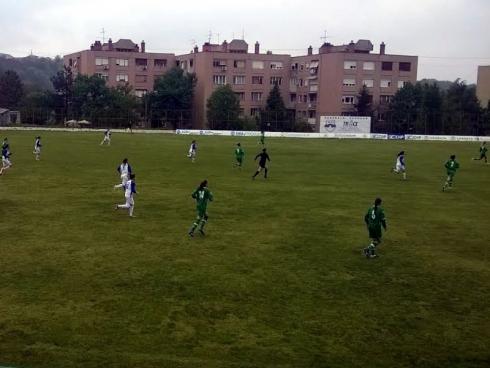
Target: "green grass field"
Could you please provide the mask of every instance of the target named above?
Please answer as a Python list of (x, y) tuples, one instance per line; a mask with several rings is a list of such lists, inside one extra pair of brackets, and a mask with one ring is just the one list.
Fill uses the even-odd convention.
[[(271, 157), (270, 180), (250, 180), (256, 166), (251, 161), (260, 148), (255, 137), (240, 139), (246, 153), (244, 170), (232, 169), (235, 137), (199, 137), (198, 161), (192, 165), (185, 156), (192, 136), (113, 134), (112, 147), (99, 147), (102, 133), (43, 133), (43, 160), (36, 162), (32, 154), (35, 132), (1, 132), (9, 137), (14, 165), (0, 181), (0, 365), (24, 367), (490, 367), (490, 166), (470, 159), (478, 153), (478, 143), (296, 139), (267, 139)], [(369, 260), (361, 256), (361, 250), (368, 242), (363, 216), (377, 195), (382, 197), (388, 225), (377, 259)], [(125, 211), (113, 211), (114, 204), (125, 202), (122, 192), (111, 189), (119, 180), (115, 168), (127, 156), (137, 176), (136, 217), (131, 220)], [(189, 194), (205, 178), (216, 199), (210, 204), (206, 238), (186, 236), (195, 215), (195, 205)], [(456, 154), (461, 165), (452, 192), (441, 192), (445, 172), (442, 166), (451, 152)], [(398, 150), (407, 151), (408, 181), (389, 173)]]

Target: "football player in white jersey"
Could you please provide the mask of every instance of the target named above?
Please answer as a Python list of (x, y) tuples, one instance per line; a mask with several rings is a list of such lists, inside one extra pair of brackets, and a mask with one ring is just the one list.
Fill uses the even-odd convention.
[(404, 181), (405, 180), (407, 179), (406, 175), (405, 158), (404, 160), (405, 153), (406, 152), (402, 151), (398, 153), (396, 160), (395, 168), (392, 169), (392, 172), (395, 173), (402, 173), (403, 177)]
[(190, 158), (193, 163), (195, 162), (196, 155), (197, 149), (197, 142), (194, 140), (193, 140), (190, 146), (187, 157)]
[(115, 209), (115, 210), (120, 209), (128, 209), (130, 218), (131, 217), (133, 217), (134, 205), (134, 194), (137, 194), (136, 187), (135, 178), (135, 174), (130, 174), (130, 178), (129, 179), (126, 183), (124, 189), (125, 187), (125, 197), (126, 203), (121, 205), (116, 204)]
[(42, 145), (41, 142), (41, 137), (39, 136), (37, 136), (35, 142), (34, 149), (33, 153), (35, 154), (35, 158), (36, 160), (40, 160), (41, 150)]
[(110, 146), (111, 140), (111, 131), (112, 130), (108, 129), (104, 132), (104, 136), (103, 141), (99, 144), (102, 145), (105, 143)]
[(124, 158), (121, 164), (117, 167), (117, 171), (119, 172), (121, 180), (121, 184), (114, 185), (114, 189), (119, 188), (124, 188), (132, 172), (132, 169), (128, 162), (128, 158)]

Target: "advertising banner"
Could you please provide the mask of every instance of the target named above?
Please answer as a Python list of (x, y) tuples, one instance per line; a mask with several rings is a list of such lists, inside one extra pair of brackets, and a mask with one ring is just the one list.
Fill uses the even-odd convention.
[(347, 116), (320, 116), (320, 133), (329, 133), (352, 134), (369, 134), (371, 130), (371, 117)]

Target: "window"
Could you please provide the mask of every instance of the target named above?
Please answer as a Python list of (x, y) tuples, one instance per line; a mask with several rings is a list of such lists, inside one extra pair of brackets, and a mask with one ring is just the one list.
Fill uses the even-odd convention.
[(365, 86), (369, 88), (373, 88), (374, 84), (374, 80), (363, 80), (363, 86)]
[(254, 117), (258, 117), (260, 114), (260, 108), (251, 108), (250, 113), (250, 115)]
[(300, 69), (301, 71), (304, 70), (305, 64), (303, 63), (300, 64)]
[(129, 63), (129, 60), (127, 59), (116, 59), (116, 65), (119, 66), (123, 67), (127, 67)]
[(344, 69), (354, 70), (357, 69), (357, 65), (356, 61), (344, 61)]
[(135, 64), (138, 66), (147, 66), (147, 59), (146, 59), (139, 58), (135, 59)]
[(252, 84), (263, 84), (263, 77), (261, 76), (252, 76)]
[(235, 92), (235, 94), (240, 101), (246, 100), (245, 99), (245, 93), (243, 92)]
[(141, 98), (146, 95), (147, 91), (146, 89), (136, 89), (135, 91), (135, 95), (140, 98)]
[(234, 63), (234, 68), (245, 68), (246, 64), (245, 60), (235, 60)]
[(342, 96), (342, 99), (341, 100), (343, 104), (350, 104), (348, 105), (354, 104), (355, 97), (353, 96)]
[(95, 60), (95, 64), (98, 66), (104, 65), (108, 65), (109, 63), (109, 59), (107, 58), (96, 58)]
[(317, 94), (315, 93), (310, 93), (309, 96), (309, 101), (312, 103), (316, 103), (317, 101)]
[(138, 83), (143, 83), (147, 82), (147, 75), (136, 75), (135, 78), (135, 82)]
[(305, 94), (303, 95), (298, 95), (298, 102), (302, 103), (306, 103), (307, 101), (307, 95)]
[(226, 66), (226, 60), (216, 59), (214, 59), (213, 62), (213, 67), (221, 67)]
[(167, 60), (165, 59), (155, 59), (154, 62), (154, 67), (157, 68), (165, 68), (167, 64)]
[(292, 64), (291, 65), (291, 70), (296, 71), (294, 70), (298, 70), (298, 63), (294, 63)]
[(128, 75), (123, 74), (119, 74), (117, 75), (116, 76), (116, 81), (119, 82), (123, 81), (124, 82), (128, 82), (128, 79), (129, 81)]
[(303, 86), (304, 82), (303, 79), (299, 79), (298, 84), (299, 86)]
[(316, 117), (316, 111), (314, 110), (309, 110), (308, 113), (308, 117), (311, 119)]
[(276, 77), (272, 76), (274, 77), (270, 77), (270, 84), (273, 85), (278, 84), (276, 85), (281, 85), (282, 83), (282, 77)]
[(297, 78), (291, 78), (290, 81), (290, 88), (293, 88), (297, 86), (298, 85), (298, 81)]
[(384, 71), (392, 71), (393, 69), (393, 62), (382, 62), (382, 68), (380, 68)]
[(262, 61), (252, 61), (252, 68), (255, 69), (264, 69), (264, 62)]
[(411, 71), (411, 63), (409, 62), (400, 62), (399, 65), (399, 71), (404, 71), (408, 72)]
[(355, 86), (356, 84), (356, 80), (354, 79), (344, 79), (343, 82), (343, 86)]
[(241, 85), (245, 84), (245, 76), (233, 76), (233, 84), (236, 85)]
[(107, 73), (95, 73), (95, 75), (102, 79), (106, 81), (108, 81), (109, 77)]
[(375, 70), (375, 63), (373, 62), (364, 62), (363, 65), (363, 70)]
[(224, 75), (214, 75), (213, 78), (213, 84), (216, 85), (225, 85), (226, 83), (226, 76)]
[(393, 98), (393, 96), (389, 95), (380, 95), (380, 103), (386, 104), (391, 103), (391, 102)]
[(270, 69), (282, 69), (283, 67), (283, 63), (279, 61), (273, 61), (275, 62), (270, 62)]
[(391, 80), (381, 80), (380, 85), (381, 88), (387, 88), (391, 87), (391, 82), (392, 84)]
[(290, 96), (290, 101), (291, 103), (295, 103), (297, 99), (297, 95), (295, 93), (291, 93)]
[(251, 100), (254, 101), (261, 101), (262, 97), (262, 92), (252, 92), (251, 95)]
[(399, 87), (397, 88), (402, 88), (408, 84), (410, 83), (407, 81), (398, 81), (397, 86)]

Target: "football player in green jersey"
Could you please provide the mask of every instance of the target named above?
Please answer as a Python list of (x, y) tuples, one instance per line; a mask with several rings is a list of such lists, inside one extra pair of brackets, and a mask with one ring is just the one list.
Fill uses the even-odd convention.
[(263, 130), (261, 130), (260, 142), (262, 145), (263, 147), (265, 144), (265, 131)]
[(245, 154), (244, 150), (242, 148), (240, 143), (237, 143), (237, 147), (235, 150), (235, 157), (236, 161), (235, 166), (237, 166), (241, 169), (243, 163), (243, 159)]
[(197, 216), (188, 234), (192, 237), (194, 236), (194, 232), (198, 227), (198, 231), (204, 236), (205, 234), (203, 229), (208, 220), (207, 207), (208, 201), (213, 201), (213, 195), (207, 187), (208, 182), (205, 179), (199, 186), (192, 194), (192, 198), (196, 199), (197, 207), (196, 205), (197, 212)]
[(371, 241), (368, 247), (363, 249), (364, 255), (368, 258), (373, 258), (377, 257), (376, 252), (375, 254), (376, 247), (380, 244), (382, 235), (382, 226), (386, 232), (387, 228), (386, 221), (383, 209), (381, 207), (382, 202), (381, 198), (376, 198), (373, 206), (369, 208), (364, 218), (368, 231)]
[(485, 163), (488, 163), (487, 158), (487, 154), (486, 154), (488, 150), (486, 146), (486, 142), (482, 142), (481, 147), (480, 145), (479, 153), (480, 157), (478, 158), (473, 158), (473, 160), (480, 160), (484, 159)]
[(447, 189), (451, 189), (453, 184), (454, 176), (456, 172), (459, 167), (459, 163), (456, 161), (456, 157), (455, 155), (451, 155), (449, 160), (445, 163), (445, 167), (447, 172), (447, 178), (445, 183), (443, 186), (442, 190), (444, 191)]

